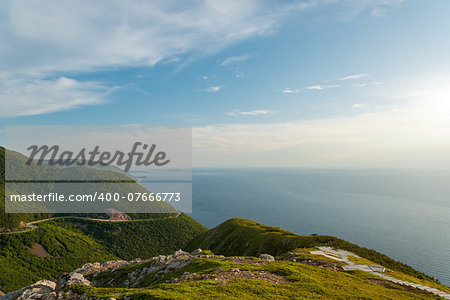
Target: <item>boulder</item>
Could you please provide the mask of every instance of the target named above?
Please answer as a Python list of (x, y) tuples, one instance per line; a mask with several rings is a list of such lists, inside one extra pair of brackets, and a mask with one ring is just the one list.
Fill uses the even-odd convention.
[(42, 280), (37, 282), (32, 285), (28, 286), (16, 291), (7, 294), (1, 297), (5, 300), (21, 299), (19, 300), (32, 299), (56, 299), (56, 293), (54, 291), (56, 286), (56, 282), (46, 280)]
[(181, 249), (179, 250), (174, 252), (173, 257), (176, 258), (182, 257), (184, 256), (188, 256), (189, 254), (188, 252), (182, 251)]
[(196, 255), (201, 253), (202, 251), (203, 253), (203, 250), (199, 248), (191, 252), (191, 255)]
[(162, 255), (159, 255), (157, 258), (157, 263), (160, 264), (165, 262), (166, 260), (166, 256)]
[(83, 275), (74, 271), (69, 274), (64, 275), (60, 278), (58, 280), (56, 284), (56, 290), (60, 290), (70, 285), (79, 284), (86, 285), (90, 285), (90, 281), (86, 279), (85, 279)]
[(272, 255), (266, 254), (262, 254), (257, 258), (267, 261), (275, 261), (275, 259)]

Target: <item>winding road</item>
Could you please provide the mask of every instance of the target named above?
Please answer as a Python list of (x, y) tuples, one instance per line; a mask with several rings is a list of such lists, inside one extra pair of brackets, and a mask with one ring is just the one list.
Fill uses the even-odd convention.
[(343, 263), (348, 264), (342, 268), (345, 270), (357, 270), (367, 272), (399, 285), (407, 286), (415, 288), (432, 293), (445, 299), (450, 299), (450, 294), (432, 287), (426, 286), (419, 284), (394, 278), (383, 273), (386, 269), (382, 266), (376, 265), (356, 264), (348, 259), (348, 255), (349, 256), (359, 257), (357, 255), (351, 252), (340, 249), (336, 250), (330, 247), (321, 246), (316, 248), (320, 249), (316, 251), (310, 251), (310, 254), (320, 255), (340, 261), (345, 262)]
[(18, 231), (4, 232), (0, 232), (0, 234), (17, 234), (29, 232), (38, 228), (35, 224), (52, 220), (63, 219), (77, 219), (94, 221), (107, 222), (139, 222), (146, 221), (159, 220), (177, 218), (181, 215), (181, 212), (177, 212), (177, 214), (162, 218), (155, 218), (139, 219), (123, 220), (101, 219), (85, 217), (71, 216), (67, 216), (55, 217), (44, 219), (34, 221), (26, 223), (24, 227), (28, 227), (28, 229)]

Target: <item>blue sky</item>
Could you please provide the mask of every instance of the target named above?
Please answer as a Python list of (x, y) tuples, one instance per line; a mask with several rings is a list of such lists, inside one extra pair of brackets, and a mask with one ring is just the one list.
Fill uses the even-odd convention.
[(450, 136), (450, 45), (448, 13), (450, 2), (393, 0), (255, 1), (168, 1), (163, 4), (155, 2), (85, 1), (48, 1), (37, 3), (22, 1), (3, 2), (0, 17), (0, 132), (6, 125), (25, 124), (175, 124), (193, 125), (194, 166), (416, 167), (443, 167), (449, 164)]

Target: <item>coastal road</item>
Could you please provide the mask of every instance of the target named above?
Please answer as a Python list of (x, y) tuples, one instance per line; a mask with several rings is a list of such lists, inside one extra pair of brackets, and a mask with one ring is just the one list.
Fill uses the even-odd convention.
[(339, 249), (336, 250), (330, 247), (320, 246), (317, 251), (310, 251), (310, 254), (320, 255), (343, 262), (348, 266), (343, 266), (344, 270), (357, 270), (367, 272), (382, 278), (393, 283), (401, 285), (415, 288), (432, 293), (445, 299), (450, 299), (450, 294), (432, 287), (427, 286), (411, 282), (402, 280), (388, 276), (382, 272), (386, 269), (382, 266), (376, 265), (356, 264), (348, 259), (349, 256), (360, 257), (351, 252), (345, 250)]
[(157, 220), (162, 220), (167, 219), (178, 218), (181, 214), (181, 212), (177, 212), (177, 214), (162, 218), (155, 218), (139, 219), (123, 220), (101, 219), (85, 217), (71, 216), (67, 216), (55, 217), (44, 219), (34, 221), (26, 223), (24, 227), (28, 227), (28, 229), (18, 231), (6, 232), (1, 232), (0, 234), (16, 234), (29, 232), (38, 228), (35, 224), (52, 220), (63, 219), (77, 219), (94, 221), (107, 222), (137, 222)]

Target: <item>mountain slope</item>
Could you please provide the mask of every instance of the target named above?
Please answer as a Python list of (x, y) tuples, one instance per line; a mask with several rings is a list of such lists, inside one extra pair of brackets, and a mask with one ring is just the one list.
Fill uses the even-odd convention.
[(277, 227), (266, 226), (250, 220), (236, 218), (227, 221), (210, 230), (202, 233), (187, 244), (184, 249), (191, 250), (198, 248), (207, 249), (211, 250), (215, 253), (226, 255), (248, 255), (257, 256), (262, 253), (267, 253), (276, 256), (296, 248), (308, 248), (320, 245), (327, 245), (347, 250), (376, 263), (418, 278), (426, 278), (432, 280), (432, 277), (422, 273), (405, 264), (396, 261), (383, 254), (371, 249), (364, 248), (332, 236), (305, 235), (301, 236), (295, 234)]
[[(329, 259), (320, 257), (299, 262), (283, 260), (275, 260), (267, 255), (263, 258), (245, 257), (227, 257), (214, 255), (209, 251), (197, 250), (192, 253), (177, 251), (172, 255), (155, 257), (148, 260), (115, 261), (104, 264), (88, 264), (61, 278), (57, 284), (49, 282), (40, 282), (30, 287), (15, 292), (15, 296), (44, 294), (47, 299), (67, 298), (74, 299), (233, 299), (400, 299), (437, 299), (431, 292), (425, 291), (402, 284), (396, 284), (366, 272), (346, 272), (340, 269), (339, 263)], [(443, 292), (433, 292), (448, 295)]]
[[(170, 253), (178, 249), (198, 234), (207, 229), (187, 215), (178, 213), (167, 203), (155, 202), (157, 212), (160, 207), (161, 213), (141, 213), (127, 214), (132, 219), (119, 222), (108, 222), (108, 214), (8, 214), (4, 212), (5, 196), (5, 148), (0, 148), (0, 291), (7, 292), (32, 283), (40, 279), (53, 279), (87, 262), (100, 261), (115, 259), (128, 259), (136, 257), (147, 258), (160, 253)], [(64, 172), (66, 176), (72, 173), (80, 173), (88, 178), (95, 178), (107, 174), (108, 178), (120, 180), (130, 180), (130, 178), (113, 172), (79, 167), (55, 169), (51, 172)], [(123, 193), (134, 192), (148, 193), (147, 189), (134, 182), (126, 184)], [(62, 216), (70, 217), (54, 219), (34, 224), (25, 232), (15, 231), (26, 229), (20, 224)], [(33, 172), (38, 175), (49, 171), (45, 166), (41, 167), (33, 165), (27, 172)], [(26, 159), (23, 155), (16, 153), (11, 153), (10, 158), (18, 161), (17, 166)], [(99, 220), (89, 220), (85, 217), (95, 218)]]
[(88, 262), (102, 262), (114, 259), (148, 258), (160, 253), (168, 254), (178, 249), (188, 241), (206, 229), (187, 215), (182, 214), (178, 217), (163, 219), (114, 222), (96, 221), (80, 219), (64, 219), (42, 222), (37, 229), (26, 233), (0, 234), (0, 291), (8, 292), (27, 285), (41, 279), (53, 279)]
[[(130, 193), (148, 193), (150, 192), (130, 177), (122, 173), (117, 173), (110, 170), (101, 170), (93, 168), (83, 167), (50, 167), (45, 165), (39, 166), (34, 163), (24, 168), (27, 158), (22, 154), (0, 147), (0, 231), (7, 229), (13, 229), (19, 227), (21, 222), (27, 223), (28, 222), (48, 218), (56, 215), (51, 213), (6, 214), (4, 210), (5, 206), (5, 177), (6, 167), (8, 167), (8, 174), (12, 174), (13, 178), (23, 178), (36, 180), (60, 178), (67, 180), (73, 179), (78, 180), (81, 178), (86, 181), (93, 180), (106, 180), (120, 182), (126, 182), (121, 184), (107, 183), (97, 183), (94, 185), (74, 185), (75, 193), (81, 193), (78, 189), (82, 188), (82, 194), (107, 193), (116, 192), (126, 196)], [(176, 211), (171, 205), (165, 202), (132, 202), (136, 211), (151, 211), (155, 213), (131, 213), (129, 214), (133, 219), (164, 218), (171, 214), (175, 215)], [(57, 192), (58, 186), (51, 183), (39, 183), (39, 185), (34, 185), (34, 188), (42, 187), (44, 195), (49, 191)], [(16, 184), (10, 183), (10, 188), (17, 188), (13, 194), (25, 194), (29, 193), (27, 184)], [(107, 204), (120, 211), (124, 211), (123, 206), (130, 205), (128, 201), (122, 201), (116, 202), (112, 201)], [(106, 214), (76, 214), (78, 215), (100, 217), (107, 218)], [(61, 194), (65, 194), (64, 190), (69, 186), (63, 185)], [(5, 155), (7, 155), (9, 162), (5, 165)], [(140, 204), (143, 209), (135, 208)], [(29, 205), (40, 205), (35, 203)]]

